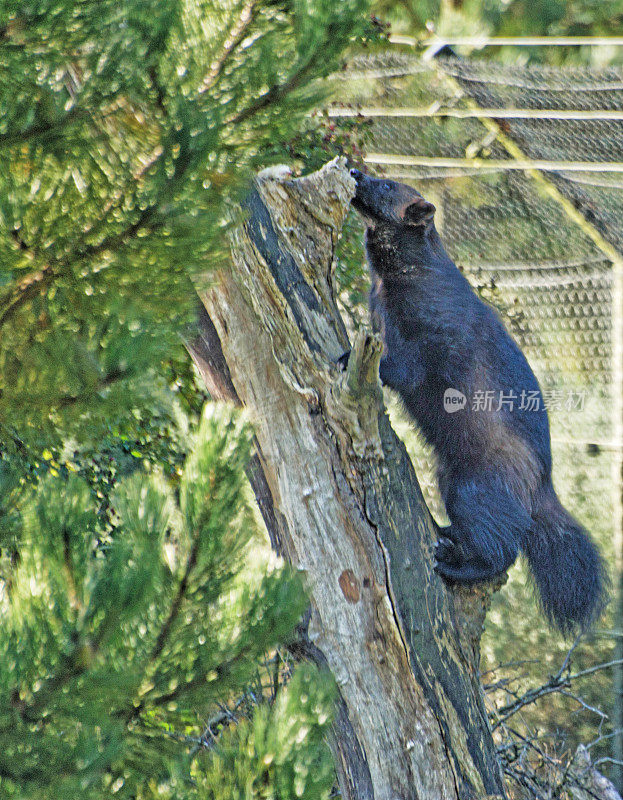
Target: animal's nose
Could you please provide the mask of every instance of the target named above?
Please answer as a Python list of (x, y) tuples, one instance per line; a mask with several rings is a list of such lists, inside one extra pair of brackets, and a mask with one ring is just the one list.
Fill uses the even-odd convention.
[(358, 170), (354, 168), (350, 169), (350, 176), (354, 178), (356, 182), (358, 182), (364, 177), (363, 173)]

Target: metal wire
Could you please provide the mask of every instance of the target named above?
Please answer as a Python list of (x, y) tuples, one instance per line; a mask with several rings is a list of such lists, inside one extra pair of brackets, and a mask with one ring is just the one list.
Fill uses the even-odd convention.
[(451, 117), (463, 119), (488, 117), (494, 119), (597, 120), (623, 120), (623, 111), (604, 109), (591, 110), (583, 109), (544, 109), (522, 108), (471, 108), (441, 107), (439, 103), (433, 103), (430, 107), (416, 108), (411, 107), (401, 108), (370, 107), (348, 108), (333, 106), (328, 109), (328, 116), (332, 118), (353, 117), (373, 118), (380, 117), (416, 118), (421, 117)]
[(481, 48), (492, 46), (615, 46), (623, 46), (623, 37), (573, 36), (529, 36), (515, 37), (493, 36), (473, 36), (451, 37), (446, 38), (441, 36), (427, 37), (422, 39), (398, 34), (391, 34), (389, 39), (392, 44), (406, 45), (415, 47), (426, 48), (436, 47), (440, 49), (446, 46)]

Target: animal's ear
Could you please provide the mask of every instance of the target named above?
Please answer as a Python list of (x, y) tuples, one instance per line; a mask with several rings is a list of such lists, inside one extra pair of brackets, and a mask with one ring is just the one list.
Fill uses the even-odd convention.
[(415, 201), (404, 208), (403, 217), (404, 222), (413, 225), (423, 225), (429, 222), (434, 216), (436, 209), (434, 205), (423, 198), (419, 198)]

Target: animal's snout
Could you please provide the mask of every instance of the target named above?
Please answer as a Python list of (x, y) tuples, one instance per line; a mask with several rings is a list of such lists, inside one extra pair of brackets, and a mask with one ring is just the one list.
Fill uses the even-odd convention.
[(355, 168), (351, 168), (353, 169), (350, 169), (350, 174), (355, 180), (358, 184), (364, 177), (364, 174)]

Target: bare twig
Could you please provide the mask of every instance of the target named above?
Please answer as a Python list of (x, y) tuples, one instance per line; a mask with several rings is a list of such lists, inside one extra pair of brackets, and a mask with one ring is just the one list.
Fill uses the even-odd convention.
[(521, 666), (528, 664), (535, 664), (539, 663), (539, 659), (523, 659), (519, 660), (515, 660), (502, 663), (495, 666), (488, 670), (480, 672), (481, 680), (483, 676), (495, 673), (503, 669), (511, 668)]
[[(605, 662), (583, 670), (573, 673), (568, 672), (572, 654), (578, 644), (577, 639), (568, 652), (559, 671), (544, 684), (538, 687), (529, 690), (510, 703), (497, 709), (498, 718), (493, 726), (493, 731), (523, 708), (552, 693), (566, 693), (581, 703), (581, 699), (567, 691), (572, 681), (618, 665), (623, 663), (621, 659)], [(596, 713), (602, 714), (595, 709)]]
[[(616, 734), (602, 734), (602, 729), (608, 718), (604, 712), (587, 702), (570, 688), (571, 683), (580, 678), (614, 666), (618, 661), (605, 662), (574, 673), (570, 672), (571, 659), (578, 644), (577, 639), (567, 653), (559, 670), (544, 684), (516, 697), (505, 685), (514, 678), (496, 682), (490, 690), (500, 689), (514, 697), (514, 701), (499, 709), (494, 728), (502, 732), (502, 740), (497, 748), (504, 772), (521, 790), (521, 795), (539, 800), (548, 800), (552, 797), (573, 795), (601, 800), (605, 797), (601, 787), (605, 780), (595, 768), (601, 763), (613, 763), (612, 759), (601, 759), (591, 764), (588, 748)], [(598, 736), (587, 746), (578, 748), (573, 756), (562, 751), (555, 742), (565, 743), (558, 733), (540, 737), (534, 733), (522, 733), (508, 725), (508, 719), (526, 706), (550, 693), (557, 693), (574, 701), (578, 706), (574, 713), (586, 710), (598, 718)]]

